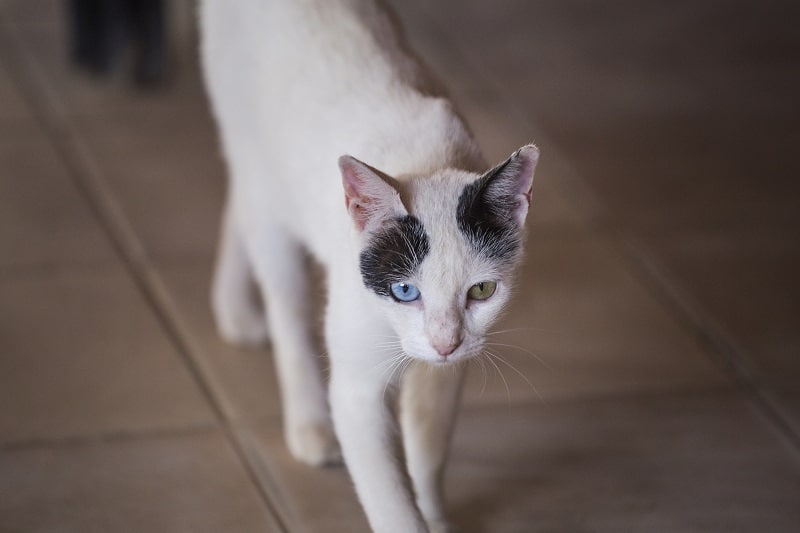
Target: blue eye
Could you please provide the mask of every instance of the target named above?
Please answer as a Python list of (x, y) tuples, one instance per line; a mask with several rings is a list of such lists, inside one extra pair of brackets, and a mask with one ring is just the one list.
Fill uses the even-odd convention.
[(413, 285), (405, 283), (393, 283), (390, 288), (392, 294), (395, 299), (402, 302), (410, 302), (420, 298), (420, 291)]

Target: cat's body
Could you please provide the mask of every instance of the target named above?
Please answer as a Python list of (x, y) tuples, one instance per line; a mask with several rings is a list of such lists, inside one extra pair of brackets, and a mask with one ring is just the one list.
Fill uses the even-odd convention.
[[(298, 459), (317, 465), (334, 461), (338, 452), (311, 332), (311, 308), (302, 250), (308, 250), (328, 270), (325, 336), (331, 364), (330, 403), (342, 452), (371, 525), (377, 531), (411, 532), (444, 527), (440, 483), (460, 385), (461, 368), (430, 371), (430, 366), (466, 359), (480, 352), (483, 336), (509, 296), (512, 273), (521, 253), (522, 229), (538, 152), (529, 145), (476, 182), (486, 167), (468, 130), (433, 83), (403, 47), (387, 14), (378, 6), (367, 0), (281, 0), (237, 2), (205, 0), (202, 6), (203, 60), (209, 93), (220, 129), (231, 177), (212, 297), (217, 324), (225, 337), (234, 342), (259, 342), (267, 339), (267, 321), (249, 294), (254, 281), (263, 291), (281, 387), (287, 445)], [(407, 358), (397, 359), (400, 351), (417, 361), (404, 373), (400, 413), (410, 487), (396, 436), (393, 396)]]

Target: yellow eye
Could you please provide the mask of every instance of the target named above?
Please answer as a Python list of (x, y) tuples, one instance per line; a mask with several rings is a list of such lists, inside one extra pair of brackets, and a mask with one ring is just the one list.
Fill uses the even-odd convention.
[(496, 289), (496, 282), (490, 281), (484, 281), (474, 284), (468, 291), (468, 298), (474, 300), (485, 300), (492, 296)]

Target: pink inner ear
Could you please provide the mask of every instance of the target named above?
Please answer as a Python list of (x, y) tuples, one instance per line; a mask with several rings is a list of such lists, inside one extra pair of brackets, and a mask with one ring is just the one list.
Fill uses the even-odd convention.
[(517, 205), (514, 213), (514, 217), (517, 223), (521, 226), (523, 225), (531, 202), (532, 190), (535, 169), (537, 165), (539, 156), (539, 150), (533, 145), (526, 145), (518, 150), (513, 156), (517, 161), (519, 166), (517, 170), (516, 180), (517, 184)]
[(539, 159), (539, 151), (537, 147), (533, 145), (526, 145), (518, 150), (513, 157), (518, 160), (519, 164), (518, 177), (517, 175), (518, 193), (526, 196), (529, 203), (530, 201), (534, 173)]
[(371, 168), (353, 157), (345, 155), (339, 158), (339, 164), (345, 196), (346, 207), (358, 230), (362, 231), (370, 225), (377, 224), (384, 218), (392, 214), (405, 213), (405, 209), (400, 201), (397, 191)]
[(359, 231), (363, 231), (369, 222), (369, 217), (365, 208), (359, 201), (348, 202), (348, 211), (356, 226)]
[(349, 156), (342, 156), (339, 160), (343, 186), (345, 194), (345, 205), (351, 217), (355, 223), (359, 231), (363, 231), (369, 221), (363, 204), (369, 202), (369, 198), (364, 195), (365, 183), (365, 173), (370, 170), (363, 168), (359, 161)]
[(349, 156), (342, 156), (339, 160), (339, 164), (342, 177), (342, 181), (347, 205), (349, 206), (350, 199), (359, 196), (358, 192), (361, 184), (356, 166), (357, 165), (356, 160)]

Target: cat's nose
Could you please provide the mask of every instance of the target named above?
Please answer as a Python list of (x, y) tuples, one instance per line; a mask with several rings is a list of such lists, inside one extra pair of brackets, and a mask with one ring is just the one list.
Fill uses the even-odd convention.
[(444, 357), (448, 356), (454, 352), (461, 344), (461, 338), (456, 340), (440, 341), (435, 341), (431, 343), (433, 348), (435, 349), (438, 354)]

